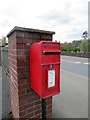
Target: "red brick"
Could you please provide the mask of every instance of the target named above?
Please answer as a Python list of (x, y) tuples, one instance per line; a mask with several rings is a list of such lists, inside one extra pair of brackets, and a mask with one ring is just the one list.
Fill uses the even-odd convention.
[(19, 61), (17, 63), (18, 67), (20, 67), (23, 66), (21, 67), (29, 66), (29, 62)]
[(48, 109), (47, 112), (47, 113), (51, 113), (52, 111), (52, 109)]
[(26, 79), (18, 79), (18, 84), (21, 85), (25, 84), (27, 81)]
[(20, 73), (19, 71), (18, 75), (18, 79), (27, 79), (25, 77), (26, 73)]
[(22, 110), (24, 111), (20, 111), (19, 116), (20, 114), (20, 118), (21, 117), (26, 115), (26, 110)]
[(52, 114), (50, 113), (51, 114), (47, 114), (47, 118), (52, 118)]
[(34, 39), (32, 38), (40, 39), (40, 35), (36, 33), (33, 33), (25, 32), (25, 38), (29, 38)]
[(24, 100), (28, 99), (29, 95), (28, 94), (24, 94), (26, 95), (19, 96), (19, 100)]
[(33, 112), (31, 111), (35, 111), (35, 107), (33, 107), (28, 109), (27, 110), (27, 114)]
[(32, 39), (28, 38), (17, 38), (16, 41), (16, 43), (32, 43)]
[[(30, 88), (30, 54), (30, 48), (33, 43), (41, 41), (42, 38), (42, 40), (46, 40), (48, 41), (52, 39), (52, 35), (46, 34), (22, 31), (17, 30), (13, 32), (12, 32), (10, 36), (9, 37), (9, 59), (10, 65), (9, 63), (10, 76), (12, 76), (12, 80), (10, 80), (11, 96), (11, 102), (12, 110), (14, 118), (22, 118), (26, 119), (33, 118), (41, 118), (42, 108), (41, 104), (42, 104), (40, 97)], [(52, 110), (52, 98), (48, 98), (47, 101), (47, 111), (48, 111), (47, 115), (48, 117), (51, 116)]]
[(19, 31), (17, 32), (16, 33), (16, 38), (20, 37), (23, 38), (24, 38), (24, 32)]
[(38, 114), (39, 114), (43, 111), (40, 109), (35, 111), (35, 115)]
[(42, 107), (40, 103), (39, 105), (35, 106), (35, 110), (37, 110), (42, 109), (40, 108)]
[(29, 83), (24, 83), (26, 84), (19, 84), (18, 88), (19, 87), (18, 89), (21, 90), (26, 89), (24, 88), (30, 87)]
[(35, 106), (42, 103), (41, 102), (40, 100), (39, 100), (37, 101), (35, 101)]
[(26, 94), (26, 90), (24, 89), (20, 91), (17, 93), (21, 96), (25, 95)]
[(27, 104), (19, 107), (19, 109), (20, 111), (25, 110), (29, 108), (33, 107), (33, 103), (29, 103), (31, 104)]
[(34, 118), (34, 112), (30, 113), (25, 116), (23, 117), (25, 118), (29, 118), (27, 119), (32, 118)]
[(24, 67), (18, 67), (17, 69), (17, 73), (23, 73), (21, 74), (25, 73), (25, 71)]
[[(20, 55), (21, 56), (25, 55), (26, 51), (25, 49), (17, 49), (17, 55), (19, 56)], [(16, 44), (19, 45), (21, 44)]]
[(52, 109), (52, 104), (51, 104), (47, 106), (47, 109)]
[(47, 98), (47, 102), (52, 102), (52, 97), (48, 97), (50, 98)]
[(31, 96), (28, 100), (27, 98), (27, 103), (31, 103), (37, 101), (37, 98), (36, 97), (32, 95), (32, 98)]
[(25, 48), (25, 44), (17, 44), (16, 47), (16, 49), (24, 49)]
[(34, 119), (35, 118), (39, 118), (39, 120), (41, 116), (42, 115), (39, 114), (35, 115)]
[(48, 97), (50, 98), (47, 98), (47, 103), (46, 104), (48, 105), (52, 103), (52, 97)]
[(27, 101), (20, 100), (19, 102), (19, 106), (23, 106), (27, 104)]
[(47, 40), (51, 41), (52, 37), (52, 35), (49, 35), (41, 34), (41, 39), (46, 40)]

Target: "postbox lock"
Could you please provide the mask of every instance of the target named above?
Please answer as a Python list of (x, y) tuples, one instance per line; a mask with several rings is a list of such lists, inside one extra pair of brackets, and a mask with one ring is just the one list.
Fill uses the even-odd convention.
[(50, 67), (51, 68), (53, 68), (55, 66), (51, 64)]

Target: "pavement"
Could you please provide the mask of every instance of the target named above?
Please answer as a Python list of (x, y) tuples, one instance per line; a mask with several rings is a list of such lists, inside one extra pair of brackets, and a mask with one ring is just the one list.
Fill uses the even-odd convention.
[(81, 76), (70, 72), (65, 71), (61, 71), (61, 93), (57, 95), (54, 97), (53, 98), (53, 118), (88, 118), (88, 78), (84, 77)]
[[(9, 113), (11, 109), (10, 102), (10, 91), (9, 78), (0, 66), (0, 120), (1, 120), (2, 116), (4, 118), (5, 117), (6, 118)], [(3, 74), (2, 75), (2, 73), (3, 73)]]

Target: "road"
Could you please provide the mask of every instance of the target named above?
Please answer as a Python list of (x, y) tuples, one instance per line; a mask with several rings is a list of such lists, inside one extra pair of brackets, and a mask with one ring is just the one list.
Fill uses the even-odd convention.
[(88, 63), (88, 59), (87, 58), (73, 57), (66, 56), (62, 56), (61, 59), (61, 69), (66, 71), (74, 73), (85, 77), (88, 77), (88, 65), (90, 65), (90, 63)]
[(61, 78), (60, 76), (61, 82), (61, 93), (53, 97), (53, 118), (88, 118), (88, 63), (89, 65), (88, 60), (89, 59), (76, 57), (62, 56), (61, 59)]

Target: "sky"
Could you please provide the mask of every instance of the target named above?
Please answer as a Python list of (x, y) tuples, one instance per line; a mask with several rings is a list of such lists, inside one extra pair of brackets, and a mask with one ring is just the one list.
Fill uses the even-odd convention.
[(38, 29), (52, 31), (56, 32), (55, 33), (55, 35), (53, 35), (53, 41), (58, 40), (56, 41), (65, 42), (70, 42), (74, 40), (78, 40), (81, 39), (82, 34), (84, 31), (88, 31), (88, 0), (0, 0), (0, 38), (2, 38), (2, 36), (6, 36), (10, 31), (12, 28), (16, 26), (23, 27)]

